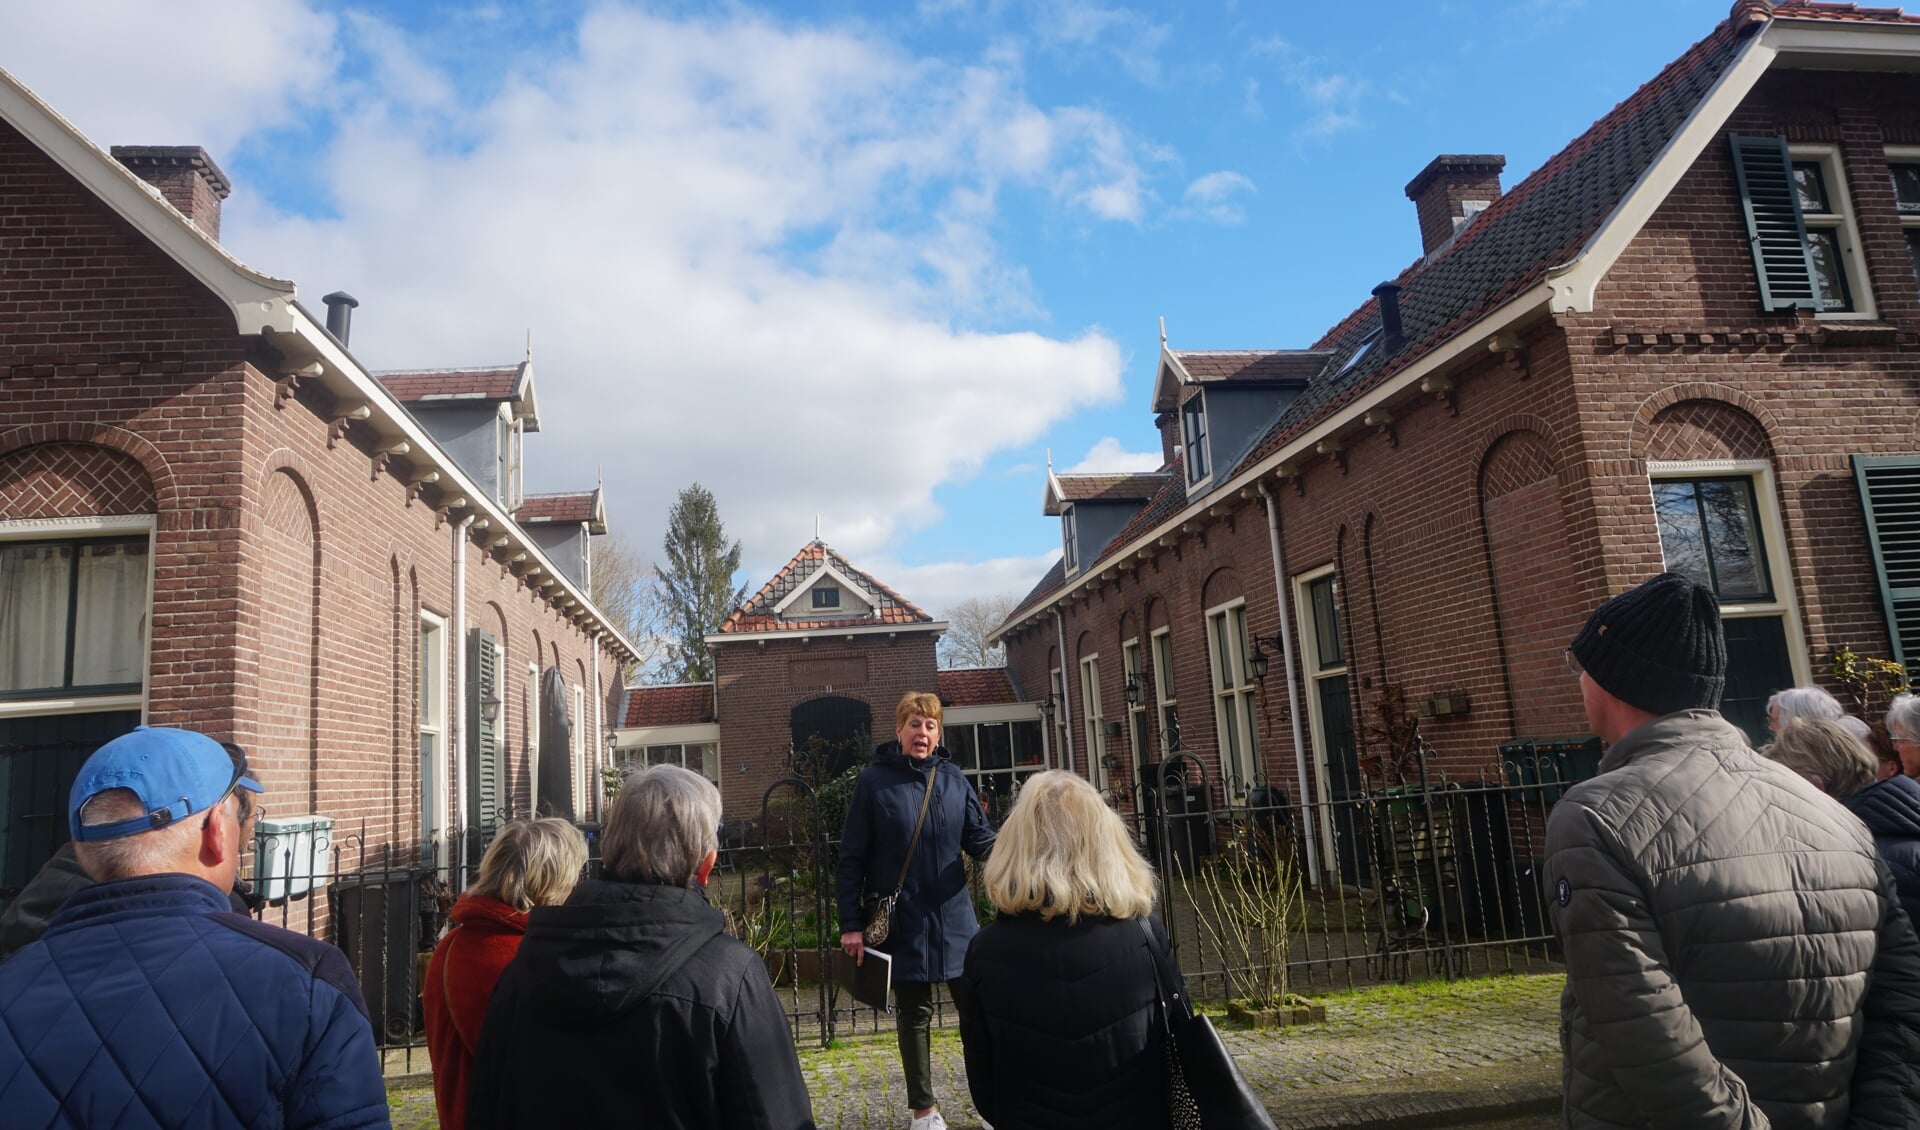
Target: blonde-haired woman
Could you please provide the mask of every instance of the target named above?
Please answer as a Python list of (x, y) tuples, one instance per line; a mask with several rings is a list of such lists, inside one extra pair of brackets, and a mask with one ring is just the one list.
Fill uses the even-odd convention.
[(1173, 972), (1175, 993), (1185, 996), (1163, 926), (1152, 914), (1156, 889), (1155, 874), (1139, 853), (1121, 820), (1085, 779), (1056, 769), (1026, 781), (1003, 825), (983, 878), (998, 918), (977, 934), (965, 957), (966, 994), (959, 1006), (968, 1083), (979, 1113), (998, 1130), (1089, 1127), (1163, 1129), (1169, 1124), (1160, 994), (1154, 959)]
[(441, 1130), (464, 1130), (472, 1067), (489, 1001), (501, 974), (517, 952), (525, 932), (530, 908), (562, 904), (576, 885), (589, 852), (582, 832), (563, 819), (513, 821), (502, 827), (482, 859), (477, 880), (456, 903), (449, 916), (454, 925), (434, 949), (422, 989), (423, 1011)]

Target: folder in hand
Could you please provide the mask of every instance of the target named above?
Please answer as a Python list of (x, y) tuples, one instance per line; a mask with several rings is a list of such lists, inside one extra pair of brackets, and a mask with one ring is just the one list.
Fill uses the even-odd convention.
[(878, 1010), (889, 1013), (893, 1011), (890, 999), (891, 975), (891, 956), (867, 947), (862, 963), (856, 966), (854, 958), (842, 951), (836, 953), (836, 981), (858, 1001)]

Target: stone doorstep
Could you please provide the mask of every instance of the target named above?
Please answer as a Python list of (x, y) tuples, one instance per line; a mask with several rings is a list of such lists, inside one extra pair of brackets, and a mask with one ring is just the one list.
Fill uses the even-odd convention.
[(1455, 1126), (1503, 1117), (1557, 1111), (1561, 1103), (1561, 1071), (1558, 1055), (1531, 1061), (1514, 1061), (1497, 1065), (1388, 1080), (1308, 1086), (1277, 1095), (1262, 1095), (1281, 1130), (1327, 1130), (1334, 1127), (1364, 1126), (1384, 1130)]

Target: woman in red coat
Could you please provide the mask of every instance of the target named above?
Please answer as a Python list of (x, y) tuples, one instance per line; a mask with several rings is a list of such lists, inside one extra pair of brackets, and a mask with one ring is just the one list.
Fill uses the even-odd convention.
[(423, 1011), (441, 1130), (464, 1130), (472, 1065), (490, 999), (500, 975), (519, 949), (531, 907), (563, 903), (579, 878), (588, 854), (585, 839), (573, 825), (558, 818), (511, 822), (502, 828), (484, 855), (476, 882), (457, 902), (449, 915), (454, 925), (440, 941), (431, 958), (423, 988)]

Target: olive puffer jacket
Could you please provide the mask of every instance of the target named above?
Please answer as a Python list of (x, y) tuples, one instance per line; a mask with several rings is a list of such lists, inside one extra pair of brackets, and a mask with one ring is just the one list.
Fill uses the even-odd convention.
[(1691, 710), (1649, 721), (1612, 745), (1598, 776), (1571, 788), (1548, 819), (1546, 881), (1568, 974), (1561, 1012), (1566, 1124), (1572, 1127), (1913, 1126), (1920, 1083), (1920, 947), (1861, 823), (1794, 773), (1751, 752), (1741, 732), (1710, 710)]

